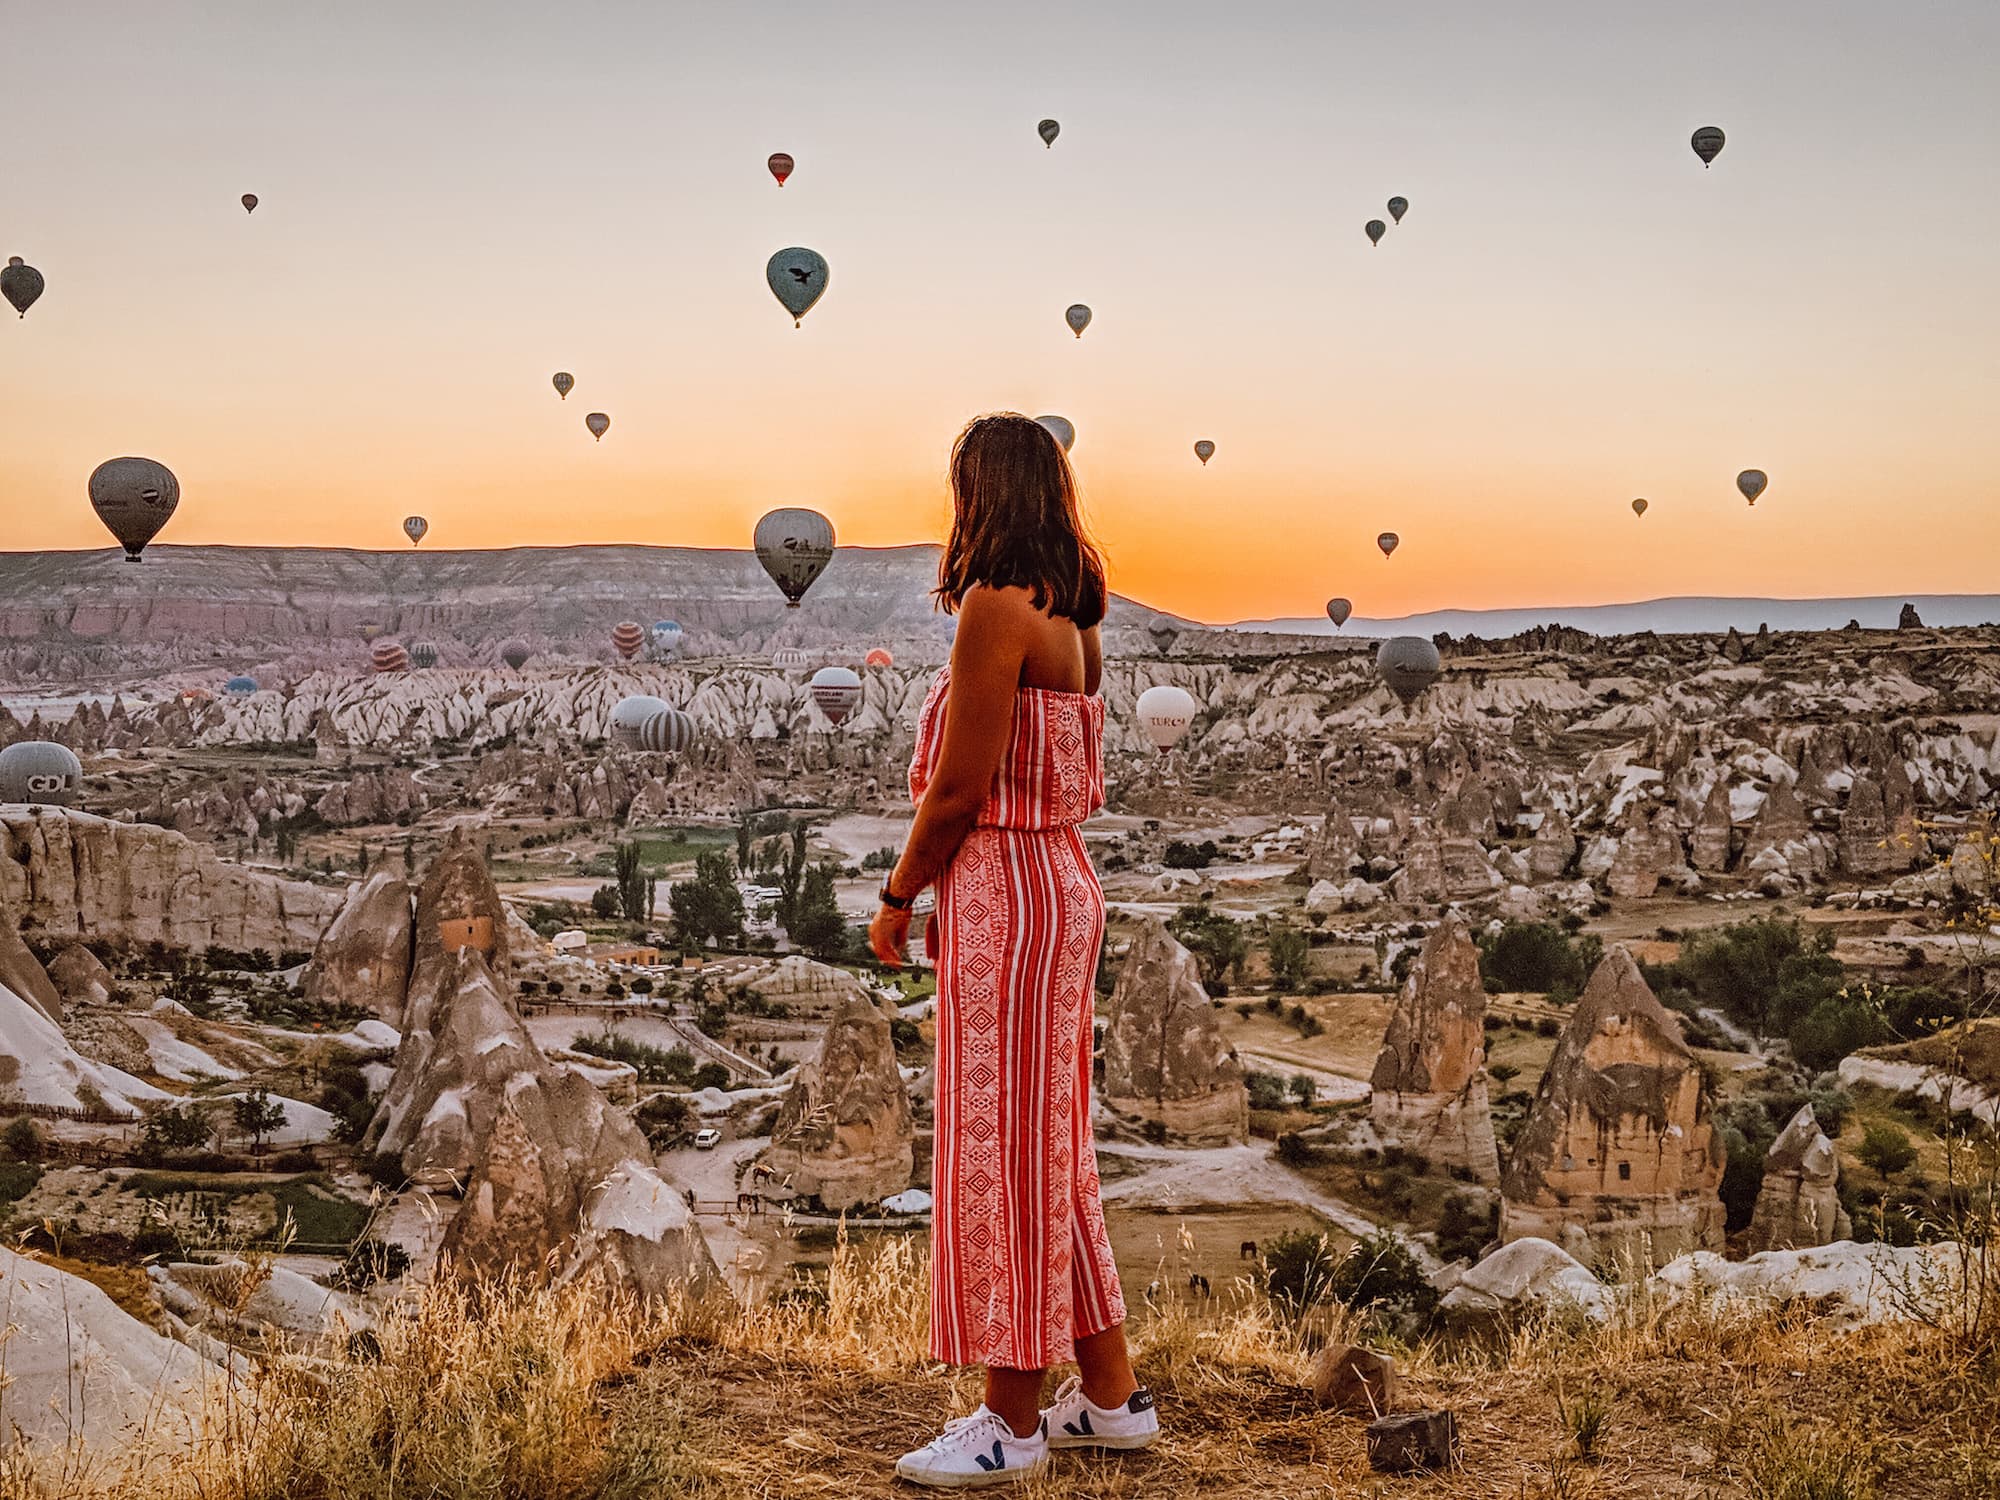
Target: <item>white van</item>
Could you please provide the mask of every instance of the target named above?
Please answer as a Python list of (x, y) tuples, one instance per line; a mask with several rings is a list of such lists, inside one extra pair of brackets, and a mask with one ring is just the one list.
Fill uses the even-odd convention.
[(705, 1151), (714, 1149), (720, 1144), (722, 1137), (720, 1130), (709, 1126), (697, 1132), (693, 1138), (693, 1142), (696, 1149)]

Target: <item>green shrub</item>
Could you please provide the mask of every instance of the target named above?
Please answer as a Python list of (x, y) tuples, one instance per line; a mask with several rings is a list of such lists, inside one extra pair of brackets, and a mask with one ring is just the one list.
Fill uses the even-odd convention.
[(1918, 1153), (1906, 1132), (1896, 1125), (1884, 1122), (1868, 1126), (1857, 1154), (1860, 1160), (1886, 1179), (1894, 1177), (1916, 1161)]
[(1264, 1249), (1266, 1290), (1271, 1299), (1295, 1314), (1303, 1311), (1326, 1299), (1334, 1287), (1340, 1260), (1325, 1234), (1293, 1229), (1277, 1236)]
[(1574, 939), (1556, 924), (1508, 921), (1495, 933), (1478, 937), (1482, 975), (1506, 991), (1546, 993), (1565, 999), (1575, 997), (1602, 956), (1602, 941), (1591, 934)]

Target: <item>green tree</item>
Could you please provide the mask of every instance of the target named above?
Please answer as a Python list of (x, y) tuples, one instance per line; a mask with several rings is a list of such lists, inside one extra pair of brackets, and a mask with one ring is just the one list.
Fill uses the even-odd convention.
[(248, 1094), (237, 1097), (232, 1103), (232, 1118), (237, 1130), (251, 1138), (254, 1151), (261, 1153), (265, 1137), (282, 1127), (287, 1119), (282, 1103), (271, 1098), (268, 1088), (258, 1087)]
[(160, 1111), (148, 1117), (142, 1133), (141, 1152), (160, 1155), (198, 1149), (208, 1141), (212, 1133), (212, 1127), (204, 1115), (189, 1105)]
[(646, 874), (642, 865), (640, 846), (631, 840), (618, 843), (615, 852), (616, 885), (619, 905), (626, 920), (636, 924), (647, 919)]
[(1857, 1155), (1862, 1162), (1875, 1170), (1885, 1179), (1893, 1178), (1915, 1162), (1919, 1153), (1907, 1133), (1894, 1124), (1883, 1122), (1868, 1126)]
[(1306, 980), (1310, 951), (1309, 942), (1304, 932), (1289, 926), (1278, 926), (1271, 932), (1268, 942), (1268, 960), (1273, 980), (1281, 987), (1290, 990), (1299, 988)]
[(30, 1118), (23, 1116), (12, 1121), (0, 1135), (0, 1144), (16, 1162), (31, 1162), (39, 1159), (43, 1144), (40, 1130)]
[(808, 864), (807, 850), (809, 831), (805, 820), (793, 820), (790, 829), (790, 844), (778, 869), (780, 892), (776, 913), (779, 924), (789, 933), (793, 933)]
[(1200, 903), (1182, 907), (1168, 925), (1174, 934), (1194, 955), (1204, 984), (1211, 992), (1225, 993), (1229, 976), (1241, 966), (1248, 953), (1248, 943), (1239, 922)]
[(1500, 991), (1543, 993), (1571, 999), (1578, 993), (1602, 955), (1601, 941), (1593, 935), (1574, 940), (1562, 928), (1552, 923), (1506, 922), (1497, 933), (1479, 936), (1482, 976)]
[(813, 866), (805, 875), (792, 922), (787, 925), (787, 930), (795, 943), (817, 958), (828, 961), (837, 957), (844, 951), (847, 936), (845, 920), (839, 911), (834, 880), (837, 866), (822, 862)]
[(1293, 1099), (1303, 1108), (1312, 1108), (1316, 1098), (1316, 1083), (1309, 1075), (1301, 1073), (1292, 1075), (1288, 1083), (1288, 1090)]
[(741, 944), (745, 917), (741, 892), (737, 889), (728, 854), (718, 850), (697, 855), (695, 879), (673, 884), (669, 890), (669, 906), (678, 938), (684, 948), (698, 949), (713, 941), (720, 944)]

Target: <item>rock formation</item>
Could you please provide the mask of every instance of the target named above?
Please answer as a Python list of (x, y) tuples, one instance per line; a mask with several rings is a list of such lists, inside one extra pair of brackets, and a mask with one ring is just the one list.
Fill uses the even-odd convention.
[(11, 913), (0, 903), (0, 985), (36, 1009), (49, 1021), (59, 1024), (63, 1015), (63, 999), (51, 977), (22, 939)]
[(1906, 602), (1901, 607), (1896, 628), (1901, 630), (1923, 629), (1921, 619), (1918, 612), (1913, 604)]
[(1690, 862), (1694, 870), (1703, 874), (1718, 874), (1726, 871), (1729, 863), (1733, 817), (1728, 777), (1718, 775), (1704, 799), (1690, 838)]
[(118, 944), (162, 943), (169, 948), (200, 951), (212, 947), (277, 954), (309, 951), (342, 903), (340, 892), (224, 863), (209, 848), (163, 828), (113, 822), (79, 811), (14, 805), (0, 808), (0, 908), (18, 915), (25, 935), (47, 941), (99, 939)]
[(1499, 1167), (1484, 1068), (1485, 993), (1480, 976), (1478, 950), (1462, 917), (1453, 914), (1430, 934), (1398, 997), (1371, 1078), (1371, 1119), (1383, 1142), (1421, 1155), (1438, 1166), (1465, 1168), (1481, 1183), (1497, 1183)]
[(801, 1066), (779, 1110), (762, 1163), (802, 1196), (815, 1197), (835, 1212), (876, 1203), (909, 1187), (913, 1166), (914, 1123), (908, 1095), (896, 1060), (889, 1019), (855, 984), (834, 1011), (815, 1059)]
[(64, 947), (49, 963), (47, 971), (66, 1005), (104, 1005), (113, 998), (114, 982), (111, 973), (92, 951), (80, 944), (73, 943)]
[(1838, 1199), (1838, 1154), (1819, 1126), (1810, 1104), (1803, 1105), (1767, 1152), (1763, 1182), (1757, 1198), (1748, 1237), (1749, 1249), (1754, 1252), (1812, 1247), (1851, 1237), (1852, 1229)]
[(1115, 1113), (1164, 1127), (1170, 1137), (1190, 1142), (1229, 1143), (1248, 1140), (1248, 1095), (1241, 1066), (1223, 1042), (1212, 1003), (1200, 981), (1196, 959), (1156, 917), (1143, 921), (1123, 963), (1110, 1003), (1104, 1038), (1104, 1104)]
[(379, 871), (351, 891), (346, 902), (319, 941), (301, 981), (304, 996), (315, 1003), (362, 1008), (400, 1029), (403, 1004), (409, 985), (415, 932), (410, 889), (405, 881), (387, 871)]
[(1719, 1189), (1725, 1162), (1697, 1061), (1681, 1037), (1679, 1025), (1657, 1001), (1625, 948), (1615, 947), (1591, 975), (1548, 1064), (1526, 1123), (1502, 1174), (1501, 1240), (1537, 1237), (1560, 1244), (1585, 1262), (1605, 1262), (1626, 1254), (1653, 1266), (1688, 1250), (1720, 1248), (1724, 1221)]
[(375, 1154), (396, 1156), (410, 1180), (436, 1188), (461, 1187), (464, 1199), (446, 1227), (442, 1246), (460, 1275), (483, 1275), (556, 1268), (572, 1275), (597, 1254), (609, 1255), (608, 1271), (649, 1294), (666, 1288), (640, 1279), (705, 1263), (706, 1255), (685, 1233), (680, 1211), (660, 1207), (663, 1190), (642, 1132), (585, 1078), (551, 1061), (534, 1042), (510, 997), (509, 925), (482, 856), (456, 834), (431, 865), (418, 897), (409, 985), (400, 1007), (404, 1030), (390, 1083), (364, 1141)]
[(1654, 809), (1650, 816), (1635, 817), (1619, 842), (1605, 879), (1611, 894), (1627, 899), (1644, 899), (1653, 896), (1663, 880), (1670, 880), (1684, 869), (1684, 858), (1678, 832), (1673, 823), (1671, 810), (1663, 806)]

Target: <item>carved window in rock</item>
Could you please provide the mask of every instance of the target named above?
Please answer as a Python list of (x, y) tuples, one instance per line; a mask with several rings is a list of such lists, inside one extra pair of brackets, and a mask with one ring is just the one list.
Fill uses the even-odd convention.
[(1619, 1162), (1618, 1173), (1620, 1180), (1629, 1181), (1632, 1175), (1630, 1162)]

